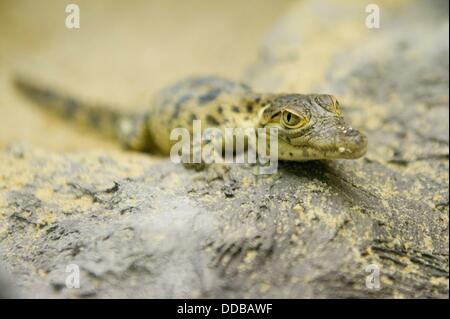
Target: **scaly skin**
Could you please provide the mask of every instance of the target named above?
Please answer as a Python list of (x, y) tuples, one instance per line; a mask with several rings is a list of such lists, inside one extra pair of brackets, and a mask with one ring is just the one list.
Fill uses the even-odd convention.
[(211, 127), (226, 128), (278, 128), (279, 144), (279, 159), (297, 161), (328, 159), (355, 159), (364, 155), (367, 148), (367, 139), (363, 134), (346, 124), (339, 108), (339, 104), (334, 96), (323, 94), (262, 94), (254, 92), (245, 84), (230, 81), (222, 78), (210, 76), (188, 78), (164, 89), (156, 94), (147, 112), (140, 114), (122, 114), (102, 106), (89, 105), (53, 90), (43, 88), (26, 78), (17, 77), (15, 82), (18, 88), (40, 104), (64, 116), (89, 125), (111, 136), (118, 138), (124, 146), (135, 150), (158, 152), (168, 155), (174, 142), (170, 140), (170, 132), (176, 127), (185, 127), (192, 133), (192, 120), (202, 120), (202, 128)]

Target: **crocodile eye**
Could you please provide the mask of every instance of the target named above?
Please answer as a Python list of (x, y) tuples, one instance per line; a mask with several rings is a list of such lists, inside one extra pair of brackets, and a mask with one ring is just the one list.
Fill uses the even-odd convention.
[(305, 117), (301, 117), (291, 112), (287, 111), (283, 111), (282, 116), (282, 123), (285, 127), (290, 128), (298, 128), (306, 124), (307, 120)]
[(331, 95), (318, 95), (315, 100), (318, 104), (323, 108), (330, 112), (334, 113), (339, 116), (341, 115), (341, 111), (340, 108), (339, 103), (335, 97)]

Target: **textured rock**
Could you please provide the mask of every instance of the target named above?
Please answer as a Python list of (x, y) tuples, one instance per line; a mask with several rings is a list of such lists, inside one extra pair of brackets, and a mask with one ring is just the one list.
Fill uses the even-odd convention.
[[(370, 144), (367, 156), (363, 160), (301, 163), (281, 163), (277, 175), (256, 176), (252, 167), (233, 165), (226, 171), (212, 167), (200, 172), (188, 170), (167, 160), (156, 160), (149, 156), (107, 152), (54, 153), (15, 143), (0, 154), (0, 259), (13, 278), (20, 295), (27, 297), (278, 297), (378, 297), (423, 297), (440, 298), (448, 296), (448, 15), (438, 8), (439, 2), (428, 4), (383, 4), (381, 30), (367, 29), (364, 24), (364, 8), (356, 2), (333, 2), (303, 1), (294, 5), (266, 39), (259, 61), (249, 70), (248, 79), (258, 88), (271, 91), (328, 92), (337, 95), (350, 122), (367, 132)], [(77, 264), (81, 271), (81, 289), (66, 289), (67, 265)], [(380, 290), (366, 288), (366, 268), (371, 264), (380, 268)]]

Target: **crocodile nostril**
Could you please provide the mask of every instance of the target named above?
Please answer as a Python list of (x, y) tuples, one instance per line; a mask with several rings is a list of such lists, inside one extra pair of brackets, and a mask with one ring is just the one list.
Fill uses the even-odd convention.
[(367, 145), (367, 139), (365, 135), (361, 134), (358, 131), (358, 135), (354, 137), (353, 136), (354, 142), (355, 144), (362, 147)]
[(357, 136), (361, 134), (358, 131), (358, 130), (351, 128), (353, 127), (349, 127), (345, 129), (345, 135), (349, 137)]

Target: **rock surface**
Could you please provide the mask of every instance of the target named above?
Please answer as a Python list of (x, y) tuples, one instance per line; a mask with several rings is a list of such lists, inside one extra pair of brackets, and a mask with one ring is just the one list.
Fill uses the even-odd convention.
[[(367, 29), (364, 24), (365, 12), (359, 2), (334, 2), (302, 1), (294, 5), (266, 39), (258, 61), (249, 69), (248, 79), (257, 88), (270, 91), (329, 92), (338, 96), (349, 122), (366, 131), (369, 138), (369, 150), (366, 158), (356, 161), (281, 163), (277, 174), (266, 176), (255, 175), (252, 167), (232, 165), (225, 172), (213, 166), (199, 173), (151, 156), (117, 152), (52, 153), (32, 146), (13, 144), (0, 153), (0, 252), (3, 265), (13, 278), (17, 294), (26, 297), (156, 297), (160, 298), (245, 297), (308, 298), (316, 297), (448, 298), (448, 171), (448, 14), (439, 8), (441, 2), (383, 4), (381, 29)], [(69, 265), (80, 267), (80, 289), (66, 288)], [(380, 272), (380, 289), (369, 289), (366, 285), (368, 271), (374, 267)]]

